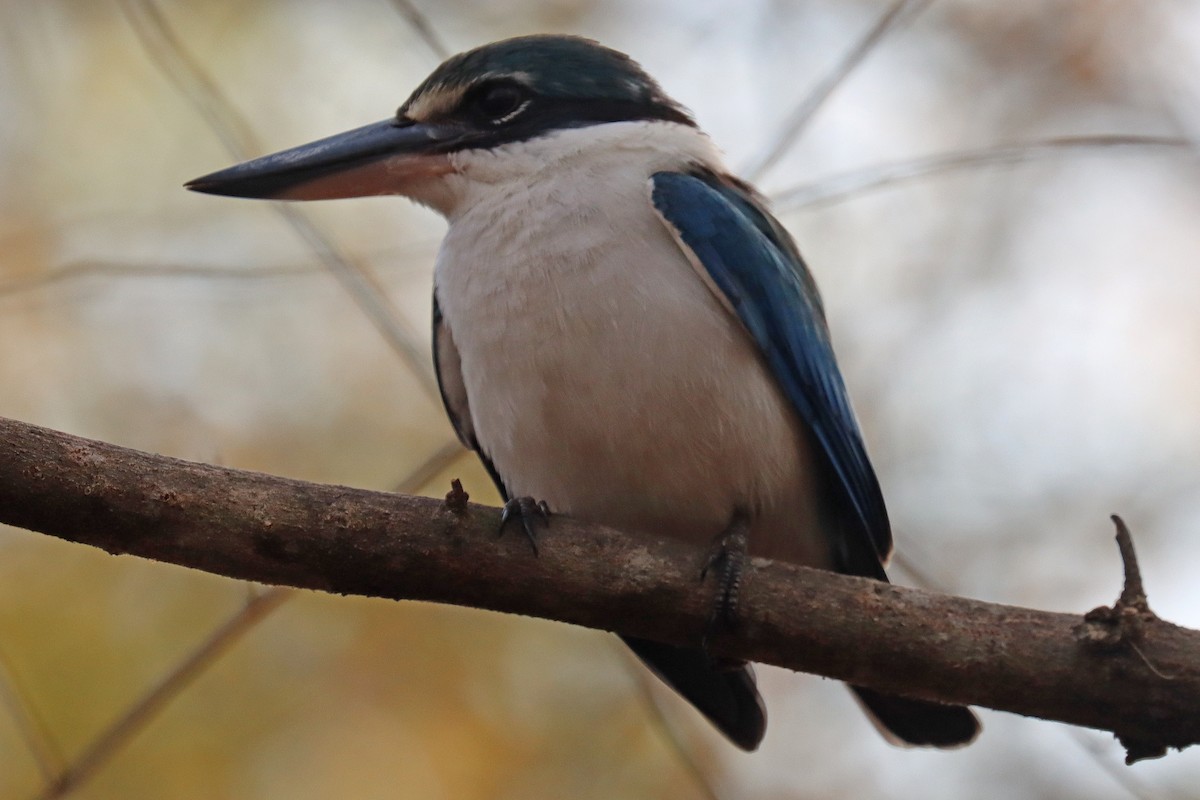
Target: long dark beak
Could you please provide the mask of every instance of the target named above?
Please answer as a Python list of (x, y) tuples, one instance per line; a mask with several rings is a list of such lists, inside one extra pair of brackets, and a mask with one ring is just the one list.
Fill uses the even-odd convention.
[(469, 135), (465, 129), (454, 125), (434, 125), (389, 119), (280, 152), (251, 160), (187, 182), (186, 188), (198, 192), (236, 197), (296, 200), (325, 199), (387, 194), (407, 194), (414, 181), (446, 174), (452, 171), (446, 150)]

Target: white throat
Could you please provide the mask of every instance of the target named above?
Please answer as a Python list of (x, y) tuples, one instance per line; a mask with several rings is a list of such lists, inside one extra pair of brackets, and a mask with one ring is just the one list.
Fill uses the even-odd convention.
[[(552, 510), (630, 530), (710, 539), (727, 524), (734, 508), (750, 508), (760, 518), (752, 538), (760, 552), (811, 564), (823, 563), (822, 544), (807, 484), (812, 473), (802, 454), (795, 419), (745, 331), (702, 280), (652, 207), (650, 176), (700, 165), (721, 170), (716, 150), (699, 130), (672, 123), (630, 122), (566, 130), (536, 140), (458, 156), (458, 173), (442, 180), (443, 194), (425, 199), (451, 221), (435, 267), (435, 293), (457, 352), (462, 386), (470, 405), (470, 429), (513, 496), (529, 495), (546, 501)], [(797, 525), (809, 535), (794, 536)]]
[(630, 180), (640, 186), (657, 170), (679, 170), (695, 164), (723, 172), (720, 154), (707, 135), (695, 128), (676, 123), (657, 121), (629, 121), (561, 129), (533, 139), (506, 144), (490, 150), (465, 150), (448, 155), (452, 172), (412, 187), (412, 198), (435, 209), (453, 223), (480, 205), (532, 204), (540, 201), (563, 202), (560, 192), (603, 194)]

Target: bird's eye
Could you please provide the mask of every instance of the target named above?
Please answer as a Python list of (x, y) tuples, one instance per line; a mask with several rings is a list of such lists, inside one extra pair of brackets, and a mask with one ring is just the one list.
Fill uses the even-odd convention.
[(508, 121), (520, 112), (528, 102), (527, 92), (520, 86), (507, 82), (484, 86), (474, 99), (473, 107), (482, 117), (491, 123), (498, 125)]

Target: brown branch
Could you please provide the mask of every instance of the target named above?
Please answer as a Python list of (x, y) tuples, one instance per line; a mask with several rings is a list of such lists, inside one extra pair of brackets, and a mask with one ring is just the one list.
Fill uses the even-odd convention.
[[(534, 558), (522, 536), (495, 538), (499, 510), (456, 501), (451, 509), (445, 501), (317, 484), (164, 458), (0, 418), (0, 521), (120, 553), (135, 554), (241, 579), (342, 593), (442, 602), (548, 618), (678, 644), (698, 644), (711, 608), (712, 586), (697, 581), (704, 552), (676, 541), (639, 538), (557, 516), (542, 535), (541, 557)], [(1115, 732), (1133, 761), (1200, 742), (1200, 634), (1139, 612), (1136, 638), (1095, 636), (1105, 620), (993, 604), (857, 579), (760, 559), (750, 559), (741, 588), (739, 629), (710, 643), (715, 655), (765, 662), (929, 700), (977, 705)]]

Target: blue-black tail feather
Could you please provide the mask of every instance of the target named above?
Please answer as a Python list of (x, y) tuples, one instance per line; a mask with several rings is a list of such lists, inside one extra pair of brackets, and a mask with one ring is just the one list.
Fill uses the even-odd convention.
[[(967, 707), (948, 705), (884, 694), (866, 688), (850, 685), (850, 689), (856, 694), (863, 707), (883, 731), (899, 744), (948, 748), (969, 744), (980, 732), (980, 724), (975, 714)], [(837, 538), (833, 551), (834, 566), (840, 572), (885, 582), (889, 581), (879, 555), (868, 538), (847, 533)], [(848, 514), (839, 519), (852, 519)]]
[(700, 649), (685, 648), (636, 638), (622, 636), (623, 640), (650, 669), (698, 710), (719, 730), (737, 746), (748, 751), (756, 750), (767, 728), (765, 707), (756, 687), (753, 671), (749, 665), (728, 670), (715, 666), (709, 657)]
[(863, 687), (851, 686), (863, 706), (880, 726), (903, 744), (944, 748), (951, 748), (969, 744), (980, 732), (979, 722), (973, 711), (961, 706), (953, 706), (883, 694)]

